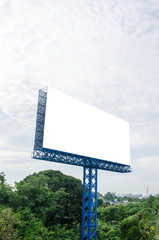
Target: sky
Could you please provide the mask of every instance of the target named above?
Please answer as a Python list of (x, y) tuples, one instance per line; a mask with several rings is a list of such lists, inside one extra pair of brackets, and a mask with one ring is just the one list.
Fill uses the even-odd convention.
[(133, 173), (123, 174), (104, 171), (98, 171), (98, 191), (103, 194), (107, 192), (142, 194), (146, 195), (146, 186), (152, 194), (159, 193), (158, 185), (159, 181), (159, 86), (159, 7), (158, 0), (79, 0), (1, 0), (0, 5), (0, 172), (5, 172), (8, 183), (12, 184), (35, 172), (50, 169), (59, 170), (66, 174), (82, 179), (84, 170), (80, 167), (35, 160), (31, 158), (34, 142), (38, 89), (49, 86), (75, 98), (129, 122), (130, 126), (130, 136), (131, 158)]

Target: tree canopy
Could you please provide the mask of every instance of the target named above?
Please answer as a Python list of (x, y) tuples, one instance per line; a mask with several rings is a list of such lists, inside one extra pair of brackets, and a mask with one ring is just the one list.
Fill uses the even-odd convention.
[[(80, 231), (81, 233), (82, 195), (82, 185), (81, 181), (70, 176), (65, 175), (59, 171), (48, 170), (32, 174), (23, 179), (22, 181), (15, 183), (14, 188), (7, 184), (4, 173), (0, 173), (0, 240), (36, 240), (77, 240), (81, 239)], [(108, 193), (103, 196), (99, 193), (98, 206), (98, 215), (97, 236), (98, 240), (155, 240), (159, 239), (159, 196), (150, 196), (149, 198), (140, 200), (132, 200), (125, 205), (121, 202), (116, 205), (111, 204), (105, 200), (116, 198), (115, 194)]]

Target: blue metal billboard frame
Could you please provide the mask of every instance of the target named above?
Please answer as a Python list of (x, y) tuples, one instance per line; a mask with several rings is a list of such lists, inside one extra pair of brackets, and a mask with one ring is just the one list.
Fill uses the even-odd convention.
[(121, 164), (108, 161), (102, 160), (80, 155), (49, 149), (43, 147), (43, 139), (44, 131), (45, 117), (47, 97), (47, 88), (39, 90), (38, 104), (37, 111), (36, 127), (35, 136), (34, 149), (32, 155), (33, 158), (35, 159), (48, 161), (74, 165), (83, 167), (83, 195), (82, 218), (82, 240), (97, 240), (97, 171), (98, 169), (116, 172), (124, 173), (128, 173), (132, 171), (131, 167), (128, 165)]

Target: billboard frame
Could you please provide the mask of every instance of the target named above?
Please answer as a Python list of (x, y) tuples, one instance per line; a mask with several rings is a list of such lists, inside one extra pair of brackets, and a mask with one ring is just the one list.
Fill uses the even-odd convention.
[(31, 157), (38, 160), (42, 160), (78, 166), (83, 166), (83, 191), (82, 214), (82, 240), (88, 240), (97, 239), (97, 175), (98, 169), (103, 170), (122, 173), (130, 173), (132, 170), (131, 166), (119, 163), (112, 162), (100, 159), (64, 152), (46, 148), (43, 147), (44, 130), (45, 122), (45, 118), (47, 99), (47, 88), (39, 89), (38, 103), (37, 110), (36, 127), (35, 134), (34, 149)]

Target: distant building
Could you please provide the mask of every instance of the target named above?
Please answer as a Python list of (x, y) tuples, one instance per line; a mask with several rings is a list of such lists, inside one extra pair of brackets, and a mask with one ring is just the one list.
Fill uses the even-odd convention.
[(141, 194), (137, 194), (135, 195), (131, 193), (127, 194), (123, 193), (124, 194), (117, 194), (118, 197), (122, 197), (133, 198), (137, 198), (142, 199), (143, 197), (143, 195)]

